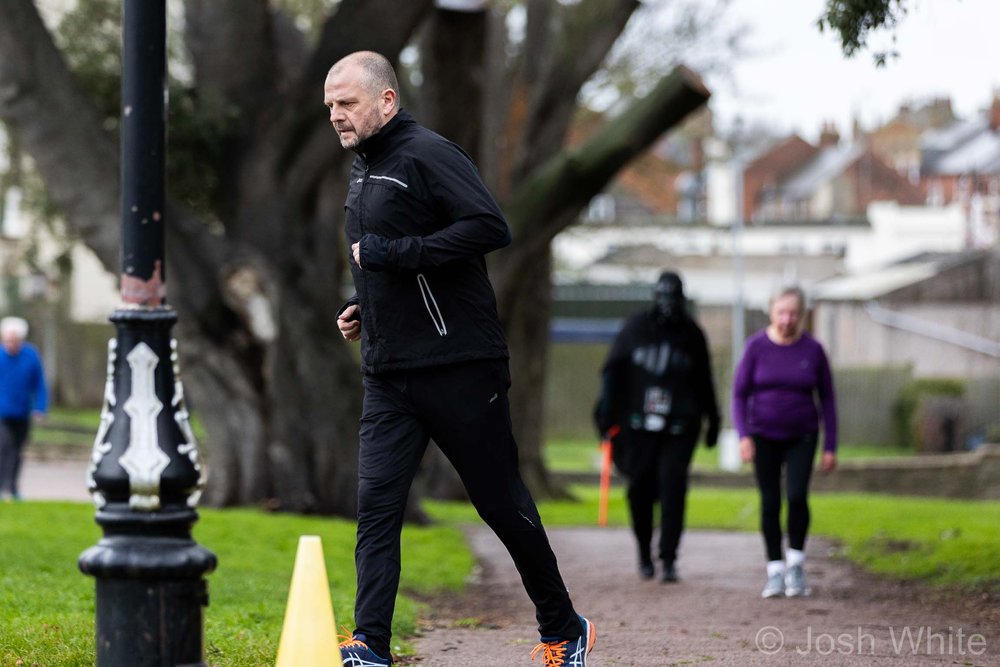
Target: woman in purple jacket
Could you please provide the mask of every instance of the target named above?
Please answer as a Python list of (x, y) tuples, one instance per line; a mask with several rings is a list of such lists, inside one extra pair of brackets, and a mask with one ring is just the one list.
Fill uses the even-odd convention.
[[(748, 338), (733, 384), (733, 420), (740, 437), (740, 453), (744, 462), (753, 462), (756, 479), (761, 496), (761, 525), (767, 553), (767, 582), (761, 597), (808, 595), (810, 591), (804, 575), (804, 547), (810, 518), (807, 494), (817, 446), (820, 419), (823, 423), (824, 439), (822, 470), (829, 471), (836, 467), (837, 427), (835, 399), (829, 362), (821, 345), (801, 328), (806, 299), (801, 289), (795, 287), (782, 290), (770, 303), (770, 326)], [(781, 501), (781, 474), (784, 466), (786, 478), (788, 550), (782, 558)]]

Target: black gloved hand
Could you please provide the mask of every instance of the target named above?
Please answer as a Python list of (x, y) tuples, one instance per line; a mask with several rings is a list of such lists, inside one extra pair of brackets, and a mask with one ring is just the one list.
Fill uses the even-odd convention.
[(718, 441), (720, 429), (720, 421), (716, 419), (709, 422), (705, 437), (705, 443), (706, 447), (711, 448), (715, 447)]

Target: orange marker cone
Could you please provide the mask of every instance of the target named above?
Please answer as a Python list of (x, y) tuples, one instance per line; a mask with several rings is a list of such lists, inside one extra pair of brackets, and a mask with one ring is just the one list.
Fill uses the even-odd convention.
[(335, 631), (335, 623), (320, 536), (305, 535), (300, 537), (292, 577), (283, 628), (277, 654), (276, 667), (343, 667)]

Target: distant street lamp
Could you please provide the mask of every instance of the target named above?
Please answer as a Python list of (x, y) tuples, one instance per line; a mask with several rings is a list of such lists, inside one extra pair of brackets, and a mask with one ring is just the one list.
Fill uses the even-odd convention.
[(105, 535), (79, 557), (79, 569), (96, 578), (96, 667), (203, 667), (203, 609), (208, 603), (206, 575), (216, 568), (216, 556), (193, 540), (190, 532), (198, 517), (195, 509), (205, 480), (190, 423), (178, 370), (176, 342), (169, 335), (176, 318), (174, 310), (165, 304), (164, 241), (164, 170), (166, 109), (166, 0), (124, 0), (121, 142), (122, 170), (122, 306), (110, 316), (117, 333), (110, 343), (103, 409), (88, 474), (88, 486), (97, 507), (96, 520)]
[(732, 362), (733, 369), (737, 365), (744, 345), (745, 333), (744, 270), (743, 240), (744, 222), (744, 172), (745, 166), (742, 160), (735, 155), (737, 149), (734, 147), (734, 154), (730, 163), (734, 181), (735, 213), (732, 225), (733, 291), (731, 334)]

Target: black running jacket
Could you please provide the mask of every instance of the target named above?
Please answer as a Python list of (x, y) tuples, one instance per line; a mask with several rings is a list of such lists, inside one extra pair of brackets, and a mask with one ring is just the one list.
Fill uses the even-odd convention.
[(337, 313), (356, 303), (360, 306), (362, 373), (369, 374), (428, 367), (474, 360), (508, 358), (508, 351), (498, 314), (494, 290), (487, 274), (484, 254), (510, 244), (512, 236), (497, 202), (487, 190), (471, 158), (455, 144), (416, 123), (409, 113), (401, 109), (380, 131), (357, 147), (345, 206), (347, 247), (360, 241), (362, 267), (358, 267), (349, 251), (349, 263), (357, 292)]

